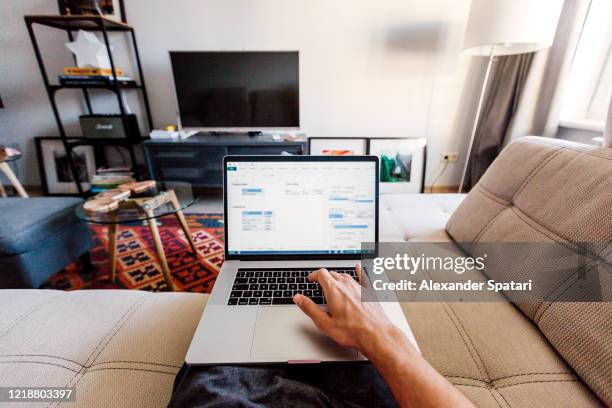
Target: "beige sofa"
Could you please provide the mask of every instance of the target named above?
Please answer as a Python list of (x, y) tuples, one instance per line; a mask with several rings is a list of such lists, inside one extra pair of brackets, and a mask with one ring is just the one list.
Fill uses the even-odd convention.
[[(0, 291), (0, 386), (76, 386), (78, 406), (148, 407), (165, 406), (169, 400), (174, 378), (182, 363), (190, 340), (208, 295), (181, 293), (150, 293), (130, 291), (87, 291), (65, 292), (34, 290)], [(485, 407), (584, 406), (612, 405), (612, 308), (610, 303), (535, 303), (515, 305), (502, 301), (483, 303), (404, 303), (403, 307), (424, 356), (477, 405)], [(585, 241), (601, 243), (600, 257), (612, 262), (612, 149), (602, 149), (537, 138), (524, 138), (508, 147), (470, 195), (389, 195), (381, 197), (381, 241), (524, 241), (559, 240), (571, 247)]]

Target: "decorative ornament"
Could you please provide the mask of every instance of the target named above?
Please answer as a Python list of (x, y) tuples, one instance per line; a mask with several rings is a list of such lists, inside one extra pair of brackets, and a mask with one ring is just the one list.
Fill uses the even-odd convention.
[(111, 67), (110, 60), (105, 45), (98, 38), (95, 34), (80, 29), (77, 34), (77, 39), (73, 42), (66, 43), (66, 46), (76, 57), (78, 67), (91, 67), (103, 69), (110, 69)]

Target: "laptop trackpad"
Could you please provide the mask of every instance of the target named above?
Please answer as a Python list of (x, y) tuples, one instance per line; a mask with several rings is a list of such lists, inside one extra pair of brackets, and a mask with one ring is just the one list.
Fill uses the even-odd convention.
[(353, 360), (357, 358), (357, 352), (340, 346), (324, 334), (319, 331), (311, 320), (296, 306), (289, 307), (259, 307), (258, 312), (251, 356), (253, 359), (260, 360), (280, 361), (299, 360), (320, 360), (324, 359)]

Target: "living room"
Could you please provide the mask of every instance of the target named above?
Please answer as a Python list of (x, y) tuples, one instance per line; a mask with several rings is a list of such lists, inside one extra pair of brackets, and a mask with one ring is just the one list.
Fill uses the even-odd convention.
[(612, 25), (612, 5), (607, 0), (384, 0), (380, 1), (194, 0), (5, 0), (0, 9), (0, 404), (102, 406), (612, 406)]

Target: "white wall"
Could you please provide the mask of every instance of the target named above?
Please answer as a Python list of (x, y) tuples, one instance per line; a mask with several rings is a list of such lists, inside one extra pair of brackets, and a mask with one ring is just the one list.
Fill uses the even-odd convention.
[[(155, 125), (174, 123), (176, 107), (168, 50), (299, 50), (301, 66), (301, 118), (303, 131), (311, 136), (429, 137), (428, 182), (435, 176), (440, 165), (439, 158), (442, 151), (462, 151), (471, 112), (466, 109), (473, 97), (472, 87), (479, 85), (479, 70), (468, 70), (469, 58), (460, 54), (470, 0), (175, 0), (125, 0), (129, 22), (136, 28)], [(0, 92), (8, 109), (0, 110), (0, 143), (18, 141), (28, 152), (21, 169), (27, 185), (39, 182), (31, 136), (57, 134), (49, 105), (22, 18), (23, 14), (54, 13), (55, 2), (36, 0), (3, 0), (0, 21)], [(64, 37), (49, 30), (44, 30), (44, 48), (56, 76), (64, 65), (70, 64), (70, 56), (63, 48)], [(80, 105), (75, 96), (67, 93), (63, 100), (75, 100), (61, 111), (71, 118), (71, 133), (78, 134), (76, 118)], [(450, 166), (438, 184), (447, 185), (458, 184), (461, 163)], [(122, 52), (124, 44), (117, 36), (117, 48), (120, 53), (120, 66), (130, 69), (130, 58)], [(97, 106), (107, 111), (114, 109), (113, 100), (107, 99)]]

